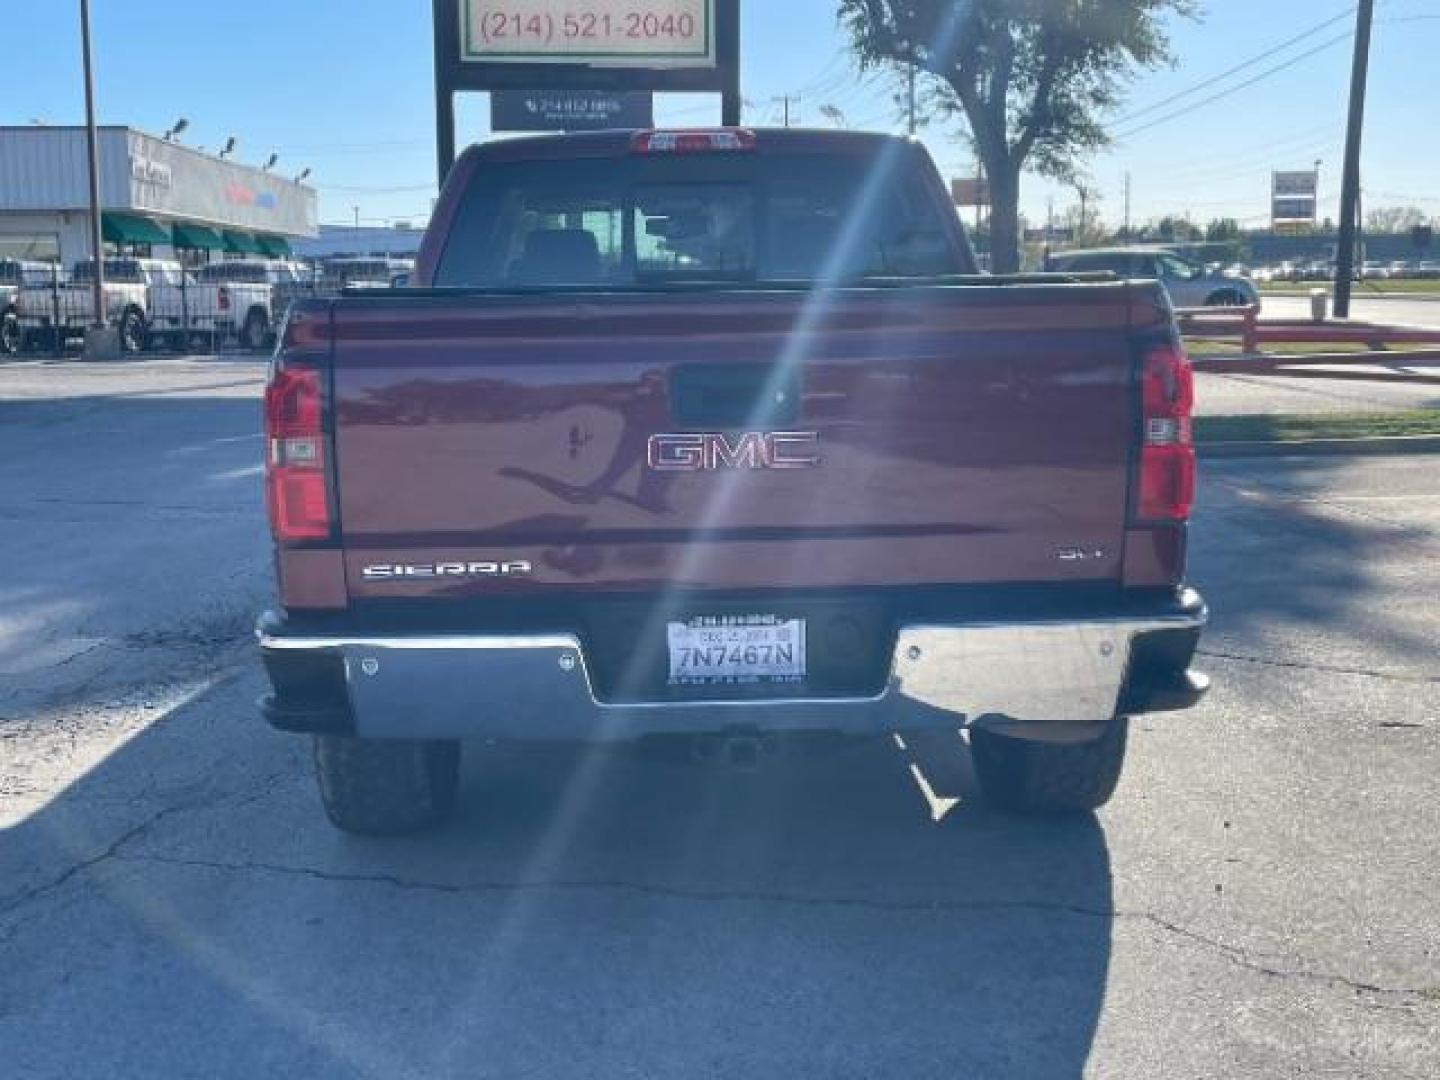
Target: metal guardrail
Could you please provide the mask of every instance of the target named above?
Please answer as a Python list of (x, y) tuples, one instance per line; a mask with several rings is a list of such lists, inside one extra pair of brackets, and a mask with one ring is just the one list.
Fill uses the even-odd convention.
[[(1260, 320), (1257, 307), (1187, 309), (1175, 312), (1178, 324), (1185, 337), (1219, 341), (1238, 340), (1242, 355), (1191, 353), (1197, 370), (1220, 374), (1249, 374), (1344, 380), (1401, 382), (1440, 386), (1440, 372), (1411, 370), (1440, 363), (1440, 329), (1387, 325), (1347, 320)], [(1362, 345), (1366, 351), (1289, 353), (1262, 351), (1262, 345)], [(1436, 348), (1406, 348), (1402, 353), (1389, 350), (1394, 345), (1415, 346), (1432, 345)]]

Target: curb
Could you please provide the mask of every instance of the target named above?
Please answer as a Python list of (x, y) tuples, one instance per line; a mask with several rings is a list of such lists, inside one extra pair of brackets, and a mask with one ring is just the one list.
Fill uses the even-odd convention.
[[(1429, 303), (1440, 303), (1440, 293), (1431, 292), (1415, 293), (1352, 293), (1352, 301), (1411, 301)], [(1309, 299), (1309, 292), (1272, 292), (1260, 291), (1261, 302), (1267, 298), (1288, 299)], [(1333, 303), (1333, 295), (1328, 299)]]
[(1265, 458), (1301, 456), (1380, 456), (1433, 453), (1440, 453), (1440, 435), (1419, 435), (1363, 438), (1199, 443), (1196, 448), (1201, 459)]

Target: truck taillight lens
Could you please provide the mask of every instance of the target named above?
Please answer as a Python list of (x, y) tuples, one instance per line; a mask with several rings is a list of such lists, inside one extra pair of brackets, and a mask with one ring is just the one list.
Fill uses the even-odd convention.
[(221, 311), (228, 311), (231, 307), (231, 299), (230, 290), (225, 287), (221, 287), (218, 291), (218, 306)]
[(266, 494), (272, 528), (278, 541), (324, 540), (331, 535), (325, 452), (321, 374), (317, 370), (277, 368), (265, 392), (266, 446)]
[(755, 133), (747, 129), (706, 130), (647, 131), (638, 133), (632, 138), (631, 151), (638, 154), (681, 154), (743, 152), (753, 151), (757, 144)]
[(1143, 357), (1142, 378), (1143, 438), (1140, 457), (1137, 488), (1137, 516), (1145, 522), (1183, 522), (1189, 519), (1195, 496), (1196, 460), (1192, 434), (1192, 418), (1194, 403), (1194, 385), (1192, 367), (1183, 349), (1177, 342), (1168, 342), (1148, 350)]

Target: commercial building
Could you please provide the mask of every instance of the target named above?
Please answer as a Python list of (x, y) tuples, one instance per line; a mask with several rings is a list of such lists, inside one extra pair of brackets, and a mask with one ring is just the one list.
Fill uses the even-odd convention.
[(333, 225), (321, 225), (316, 237), (297, 241), (294, 245), (296, 256), (316, 260), (332, 257), (368, 257), (414, 258), (418, 252), (424, 235), (423, 228), (399, 225), (388, 228)]
[[(103, 235), (108, 252), (180, 258), (190, 263), (236, 255), (286, 256), (298, 240), (317, 235), (317, 200), (315, 190), (290, 179), (126, 127), (104, 127), (99, 130), (100, 184)], [(0, 127), (0, 258), (51, 260), (68, 266), (91, 256), (86, 132), (83, 127)]]

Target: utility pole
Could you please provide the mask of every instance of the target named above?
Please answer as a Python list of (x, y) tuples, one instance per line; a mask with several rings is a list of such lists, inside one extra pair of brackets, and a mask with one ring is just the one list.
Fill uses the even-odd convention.
[(772, 102), (783, 103), (783, 126), (788, 129), (791, 125), (791, 102), (793, 101), (798, 106), (803, 99), (797, 96), (787, 94), (771, 98)]
[(978, 184), (975, 212), (975, 232), (978, 237), (982, 227), (982, 210), (989, 200), (988, 195), (988, 186), (985, 175), (983, 161), (977, 161), (976, 173)]
[(1053, 228), (1054, 204), (1053, 206), (1053, 195), (1047, 202), (1047, 213), (1042, 270), (1049, 270), (1051, 255), (1051, 247)]
[[(98, 134), (95, 105), (89, 0), (81, 0), (80, 5), (84, 78), (85, 86), (90, 215), (90, 237), (94, 263), (92, 282), (92, 312), (91, 329), (98, 331), (105, 330), (106, 324), (103, 297), (104, 260), (99, 167)], [(102, 344), (97, 350), (105, 351)]]
[(1375, 0), (1360, 0), (1358, 9), (1344, 168), (1342, 186), (1336, 272), (1334, 314), (1338, 318), (1349, 318), (1359, 208), (1361, 160), (1365, 103)]
[(1131, 221), (1131, 173), (1127, 171), (1124, 177), (1124, 215), (1123, 236), (1128, 241), (1130, 235)]

